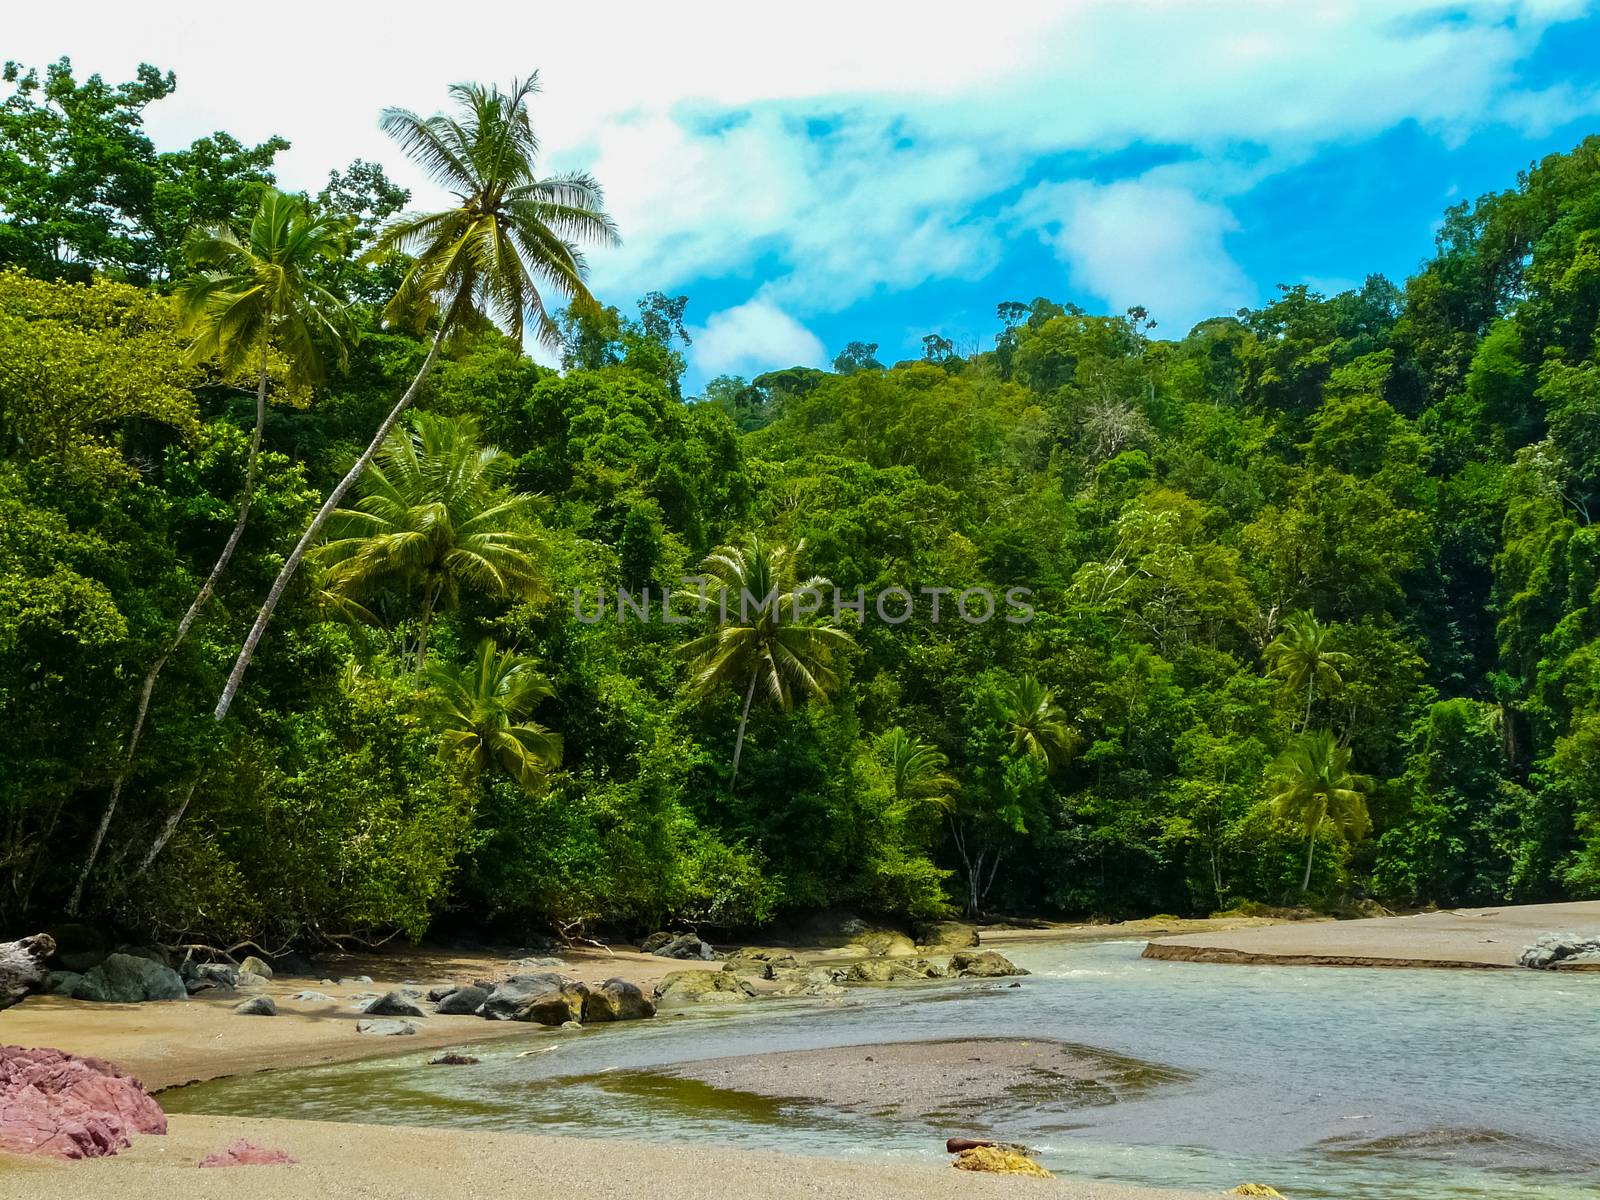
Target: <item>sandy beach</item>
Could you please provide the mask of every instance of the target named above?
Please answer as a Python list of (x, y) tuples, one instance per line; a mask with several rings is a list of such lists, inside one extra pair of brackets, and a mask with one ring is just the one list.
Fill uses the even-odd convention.
[(1147, 958), (1203, 962), (1275, 965), (1458, 968), (1516, 968), (1520, 951), (1542, 934), (1559, 930), (1600, 937), (1600, 901), (1436, 911), (1403, 916), (1345, 921), (1290, 922), (1249, 929), (1214, 929), (1151, 940), (1144, 953)]
[[(313, 1122), (176, 1116), (166, 1137), (144, 1137), (118, 1157), (66, 1163), (15, 1159), (0, 1160), (0, 1199), (25, 1200), (64, 1192), (85, 1200), (162, 1200), (199, 1190), (236, 1192), (261, 1200), (339, 1197), (343, 1200), (459, 1200), (464, 1196), (513, 1195), (534, 1200), (546, 1198), (647, 1196), (655, 1200), (744, 1200), (757, 1191), (766, 1200), (810, 1200), (817, 1197), (859, 1196), (882, 1200), (943, 1200), (969, 1197), (1048, 1196), (1063, 1200), (1193, 1200), (1202, 1193), (1137, 1188), (1105, 1183), (974, 1175), (931, 1162), (900, 1165), (846, 1156), (834, 1159), (727, 1150), (699, 1144), (655, 1145), (614, 1141)], [(240, 1138), (283, 1151), (298, 1160), (294, 1165), (235, 1167), (218, 1174), (195, 1171), (198, 1160)]]

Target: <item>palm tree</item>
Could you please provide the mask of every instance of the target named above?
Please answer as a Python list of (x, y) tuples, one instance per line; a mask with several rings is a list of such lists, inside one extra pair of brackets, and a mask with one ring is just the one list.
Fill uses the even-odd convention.
[(1309, 727), (1312, 706), (1319, 683), (1325, 695), (1343, 686), (1341, 671), (1353, 664), (1352, 656), (1333, 649), (1334, 629), (1320, 622), (1310, 611), (1300, 611), (1286, 618), (1283, 631), (1266, 647), (1266, 656), (1270, 664), (1270, 673), (1283, 681), (1286, 691), (1296, 694), (1304, 690), (1306, 698), (1301, 730)]
[(353, 510), (336, 510), (329, 523), (330, 537), (312, 555), (324, 568), (323, 587), (358, 610), (362, 598), (387, 589), (419, 594), (421, 609), (415, 654), (416, 670), (424, 666), (431, 620), (440, 606), (452, 607), (463, 585), (497, 598), (533, 596), (540, 588), (540, 540), (530, 527), (531, 495), (506, 492), (499, 484), (510, 467), (509, 455), (481, 442), (474, 420), (416, 413), (410, 430), (394, 429), (361, 485), (364, 494)]
[[(460, 83), (448, 89), (463, 111), (459, 117), (423, 117), (404, 109), (385, 109), (380, 125), (457, 203), (440, 212), (399, 217), (383, 234), (374, 253), (407, 252), (415, 256), (385, 314), (392, 323), (436, 324), (429, 350), (410, 385), (377, 428), (369, 444), (330, 493), (281, 568), (246, 637), (212, 714), (218, 723), (227, 718), (254, 653), (289, 582), (347, 491), (365, 470), (420, 391), (449, 332), (493, 321), (520, 345), (525, 325), (531, 324), (542, 341), (554, 347), (559, 333), (539, 290), (542, 286), (579, 307), (595, 304), (584, 282), (587, 268), (576, 241), (617, 244), (616, 226), (603, 209), (601, 190), (591, 176), (579, 171), (541, 179), (536, 172), (538, 141), (530, 124), (527, 101), (538, 90), (537, 73), (503, 91), (493, 86)], [(137, 877), (157, 857), (182, 818), (199, 778), (195, 776), (131, 877)]]
[(331, 347), (342, 359), (344, 347), (340, 302), (312, 278), (318, 264), (343, 257), (351, 227), (349, 219), (315, 214), (303, 198), (269, 189), (263, 193), (244, 237), (225, 225), (199, 230), (190, 239), (186, 254), (199, 270), (178, 288), (181, 327), (192, 339), (187, 358), (194, 363), (215, 360), (228, 376), (255, 366), (257, 377), (255, 422), (247, 457), (246, 473), (233, 528), (209, 574), (180, 621), (174, 635), (146, 672), (129, 737), (107, 803), (66, 909), (75, 915), (88, 879), (113, 818), (139, 745), (157, 679), (214, 593), (242, 538), (251, 508), (266, 416), (270, 348), (276, 346), (286, 354), (291, 372), (304, 381), (320, 376), (322, 346)]
[(562, 736), (527, 718), (539, 702), (554, 695), (549, 681), (537, 671), (534, 660), (511, 651), (498, 651), (492, 639), (482, 639), (473, 660), (460, 670), (441, 664), (429, 668), (426, 678), (433, 689), (424, 707), (441, 735), (441, 752), (456, 761), (466, 776), (475, 776), (496, 764), (528, 788), (536, 785), (548, 772), (561, 764)]
[(1067, 760), (1078, 741), (1078, 735), (1067, 722), (1064, 711), (1055, 703), (1053, 691), (1046, 688), (1033, 675), (1024, 675), (1003, 685), (996, 699), (997, 715), (1012, 738), (1011, 753), (1038, 759), (1050, 773)]
[(260, 639), (284, 591), (346, 492), (368, 467), (432, 369), (448, 332), (494, 322), (520, 345), (525, 325), (532, 325), (543, 343), (557, 345), (560, 334), (540, 291), (541, 286), (579, 306), (595, 303), (584, 282), (587, 268), (576, 241), (616, 244), (616, 227), (604, 211), (600, 187), (581, 171), (541, 179), (535, 168), (540, 145), (529, 120), (528, 98), (538, 90), (537, 73), (503, 91), (493, 86), (460, 83), (448, 89), (463, 111), (460, 116), (423, 117), (404, 109), (385, 109), (380, 125), (432, 179), (457, 197), (457, 203), (439, 212), (402, 215), (380, 237), (378, 252), (407, 252), (416, 256), (384, 314), (390, 322), (420, 325), (435, 317), (437, 330), (417, 375), (376, 431), (368, 446), (331, 492), (279, 572), (240, 651), (213, 714), (218, 722), (227, 716)]
[(890, 770), (894, 800), (893, 814), (902, 817), (923, 804), (947, 810), (952, 804), (950, 793), (957, 783), (946, 772), (948, 758), (934, 746), (908, 735), (903, 728), (896, 726), (883, 736), (881, 745)]
[(833, 655), (854, 644), (850, 634), (836, 626), (800, 623), (800, 597), (832, 587), (830, 580), (816, 576), (796, 584), (796, 562), (804, 547), (769, 546), (753, 538), (744, 547), (722, 546), (705, 559), (702, 570), (720, 585), (718, 628), (682, 646), (680, 653), (691, 661), (691, 694), (704, 698), (730, 683), (746, 688), (735, 742), (730, 790), (737, 778), (749, 713), (757, 690), (786, 712), (796, 700), (811, 694), (825, 699), (839, 684), (833, 668)]
[(1316, 835), (1326, 819), (1351, 842), (1365, 836), (1371, 826), (1364, 795), (1374, 786), (1369, 778), (1351, 771), (1351, 751), (1337, 742), (1330, 730), (1302, 734), (1269, 766), (1268, 781), (1273, 790), (1268, 802), (1277, 816), (1299, 822), (1307, 832), (1307, 857), (1300, 893), (1308, 892), (1312, 869)]

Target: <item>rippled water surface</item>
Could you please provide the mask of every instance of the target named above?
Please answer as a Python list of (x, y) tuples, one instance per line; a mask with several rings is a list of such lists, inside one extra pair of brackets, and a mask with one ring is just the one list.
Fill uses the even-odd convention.
[(546, 1032), (476, 1046), (477, 1067), (431, 1067), (419, 1056), (223, 1080), (162, 1095), (171, 1111), (423, 1124), (644, 1139), (694, 1138), (737, 1146), (943, 1161), (942, 1138), (974, 1128), (966, 1115), (925, 1121), (873, 1120), (651, 1074), (653, 1067), (716, 1056), (894, 1041), (1003, 1036), (1050, 1037), (1098, 1047), (1183, 1072), (1178, 1081), (1136, 1090), (1116, 1103), (1081, 1106), (1042, 1100), (995, 1110), (992, 1132), (1034, 1146), (1045, 1164), (1071, 1175), (1215, 1190), (1258, 1179), (1294, 1196), (1362, 1200), (1595, 1196), (1600, 1188), (1600, 977), (1509, 971), (1445, 971), (1259, 967), (1145, 961), (1140, 943), (1028, 947), (1007, 953), (1035, 973), (1014, 990), (970, 983), (856, 990), (836, 1005), (777, 1001), (578, 1033)]

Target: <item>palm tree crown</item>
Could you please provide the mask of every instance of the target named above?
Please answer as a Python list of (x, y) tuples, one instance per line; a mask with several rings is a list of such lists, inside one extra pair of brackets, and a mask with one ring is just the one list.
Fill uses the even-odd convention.
[(1364, 797), (1373, 785), (1368, 777), (1353, 772), (1351, 750), (1338, 744), (1331, 731), (1323, 730), (1300, 735), (1269, 767), (1268, 779), (1272, 792), (1268, 801), (1276, 815), (1297, 822), (1307, 831), (1308, 845), (1302, 893), (1309, 889), (1316, 834), (1325, 820), (1352, 842), (1366, 835), (1371, 825)]
[(957, 782), (946, 773), (949, 758), (934, 746), (909, 735), (902, 727), (896, 726), (884, 735), (881, 744), (891, 776), (896, 814), (903, 814), (923, 804), (947, 810), (952, 804), (950, 793)]
[(1065, 712), (1055, 703), (1053, 691), (1045, 687), (1033, 675), (1024, 675), (1004, 685), (997, 698), (997, 714), (1012, 738), (1012, 753), (1034, 758), (1043, 763), (1047, 771), (1053, 771), (1067, 760), (1077, 743), (1077, 732), (1067, 723)]
[(1334, 629), (1320, 622), (1311, 612), (1301, 611), (1286, 617), (1283, 631), (1266, 648), (1266, 656), (1271, 666), (1271, 674), (1281, 680), (1288, 691), (1297, 695), (1303, 691), (1306, 697), (1301, 729), (1309, 727), (1312, 704), (1318, 687), (1327, 695), (1343, 686), (1342, 671), (1348, 669), (1353, 661), (1350, 655), (1333, 649)]
[(527, 787), (535, 786), (547, 772), (560, 765), (562, 750), (561, 735), (528, 718), (537, 704), (555, 694), (548, 680), (537, 671), (534, 660), (511, 651), (498, 651), (494, 641), (486, 638), (480, 643), (472, 661), (460, 670), (440, 663), (427, 671), (431, 690), (426, 710), (441, 735), (441, 752), (458, 762), (466, 774), (475, 775), (496, 764)]
[(536, 72), (503, 92), (493, 85), (457, 84), (449, 88), (461, 114), (425, 117), (394, 107), (383, 112), (380, 125), (434, 181), (457, 197), (459, 203), (442, 211), (405, 215), (387, 228), (377, 251), (400, 250), (416, 257), (384, 315), (393, 322), (415, 322), (437, 305), (447, 325), (462, 323), (481, 312), (520, 342), (524, 325), (531, 324), (542, 342), (557, 345), (560, 334), (541, 293), (541, 287), (577, 303), (593, 303), (584, 281), (586, 265), (577, 241), (613, 245), (619, 240), (596, 180), (582, 171), (541, 178), (536, 167), (540, 146), (529, 119), (528, 98), (539, 90)]
[(419, 670), (425, 659), (428, 629), (437, 609), (453, 606), (463, 585), (495, 598), (534, 596), (539, 590), (542, 543), (531, 524), (532, 495), (507, 492), (500, 484), (511, 462), (501, 449), (481, 443), (475, 421), (417, 413), (410, 429), (396, 429), (361, 482), (363, 495), (353, 510), (337, 510), (330, 519), (330, 538), (315, 551), (316, 560), (327, 569), (323, 586), (368, 618), (360, 600), (390, 590), (420, 596), (421, 610), (416, 653)]
[(801, 597), (814, 592), (816, 600), (832, 583), (820, 576), (796, 583), (796, 565), (805, 543), (792, 549), (751, 540), (743, 546), (720, 546), (704, 561), (703, 568), (719, 588), (718, 609), (724, 620), (715, 630), (686, 644), (680, 652), (691, 661), (691, 693), (704, 698), (727, 684), (745, 685), (745, 699), (735, 743), (732, 777), (736, 780), (749, 711), (757, 691), (785, 712), (800, 698), (812, 695), (825, 699), (839, 686), (833, 663), (835, 654), (854, 644), (850, 634), (836, 626), (801, 623)]
[(264, 356), (267, 344), (275, 343), (287, 354), (292, 370), (309, 379), (319, 376), (324, 347), (342, 356), (344, 347), (341, 301), (316, 282), (312, 274), (319, 262), (338, 260), (345, 252), (352, 226), (349, 219), (314, 213), (304, 199), (270, 189), (264, 192), (244, 237), (226, 225), (199, 230), (188, 241), (188, 257), (200, 270), (178, 286), (181, 326), (193, 338), (188, 356), (195, 363), (215, 359), (228, 371), (240, 369), (253, 354)]

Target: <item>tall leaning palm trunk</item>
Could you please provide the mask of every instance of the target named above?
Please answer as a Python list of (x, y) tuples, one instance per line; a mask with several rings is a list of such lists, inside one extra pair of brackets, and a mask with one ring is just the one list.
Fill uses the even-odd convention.
[[(416, 256), (385, 312), (386, 320), (420, 327), (435, 316), (437, 328), (422, 366), (351, 468), (331, 492), (279, 572), (245, 640), (212, 714), (217, 723), (226, 719), (262, 637), (286, 588), (342, 499), (370, 463), (421, 390), (448, 334), (460, 328), (496, 323), (520, 345), (525, 327), (531, 324), (542, 341), (554, 346), (560, 333), (542, 298), (540, 284), (572, 303), (594, 304), (584, 280), (588, 269), (575, 241), (615, 244), (619, 239), (596, 182), (583, 172), (540, 179), (535, 169), (540, 145), (529, 120), (528, 98), (538, 91), (537, 73), (503, 91), (493, 86), (460, 83), (449, 88), (461, 115), (422, 117), (405, 109), (386, 109), (380, 123), (408, 155), (460, 202), (440, 212), (402, 216), (380, 238), (379, 252), (409, 252)], [(183, 817), (198, 781), (196, 776), (133, 874), (137, 876), (158, 856)]]
[(200, 231), (189, 242), (188, 257), (200, 270), (179, 289), (182, 323), (193, 338), (187, 358), (195, 362), (217, 359), (225, 370), (242, 370), (253, 351), (257, 362), (255, 419), (247, 456), (246, 474), (233, 527), (212, 568), (164, 649), (150, 665), (143, 680), (133, 724), (109, 796), (65, 911), (75, 916), (136, 758), (157, 681), (214, 594), (244, 535), (253, 502), (266, 417), (270, 347), (275, 339), (294, 352), (290, 369), (301, 378), (314, 378), (320, 370), (319, 339), (343, 347), (336, 321), (339, 302), (312, 281), (309, 274), (319, 260), (338, 258), (344, 251), (348, 221), (314, 214), (302, 199), (271, 190), (264, 194), (244, 239), (226, 226)]

